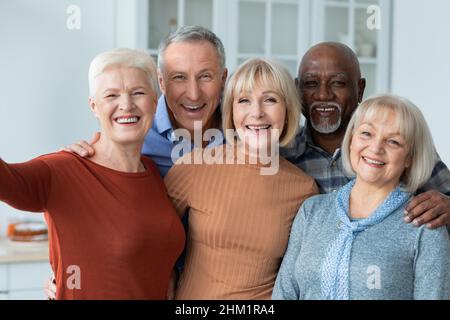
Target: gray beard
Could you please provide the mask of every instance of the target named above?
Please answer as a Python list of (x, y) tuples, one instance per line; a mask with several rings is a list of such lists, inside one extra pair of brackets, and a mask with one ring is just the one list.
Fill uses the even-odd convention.
[(337, 122), (333, 124), (330, 124), (330, 119), (323, 119), (319, 122), (321, 123), (316, 123), (312, 120), (310, 121), (312, 126), (315, 130), (316, 131), (322, 134), (328, 134), (336, 132), (339, 128), (343, 119), (340, 115), (339, 118)]
[(330, 123), (330, 119), (328, 118), (321, 118), (319, 123), (315, 123), (312, 119), (312, 117), (310, 117), (310, 121), (313, 128), (318, 132), (322, 134), (328, 134), (336, 132), (339, 128), (341, 124), (342, 120), (342, 109), (340, 105), (334, 102), (330, 103), (330, 102), (325, 104), (316, 102), (311, 105), (311, 110), (313, 110), (315, 106), (320, 106), (327, 105), (335, 107), (338, 111), (339, 113), (339, 117), (337, 122), (333, 124)]

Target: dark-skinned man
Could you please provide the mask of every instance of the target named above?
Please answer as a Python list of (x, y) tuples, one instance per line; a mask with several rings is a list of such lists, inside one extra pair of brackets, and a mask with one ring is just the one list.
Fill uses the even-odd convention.
[[(282, 150), (282, 155), (315, 178), (322, 193), (332, 192), (347, 183), (351, 178), (344, 173), (341, 158), (340, 148), (347, 125), (354, 111), (363, 98), (366, 81), (361, 75), (359, 63), (355, 53), (348, 47), (342, 43), (325, 42), (317, 45), (308, 50), (300, 64), (298, 77), (296, 80), (302, 102), (306, 124), (296, 137), (295, 146), (286, 150)], [(415, 198), (410, 202), (405, 213), (405, 222), (419, 226), (426, 223), (428, 228), (435, 228), (447, 224), (448, 229), (450, 224), (450, 172), (443, 162), (439, 160), (436, 164), (430, 179), (419, 191)]]

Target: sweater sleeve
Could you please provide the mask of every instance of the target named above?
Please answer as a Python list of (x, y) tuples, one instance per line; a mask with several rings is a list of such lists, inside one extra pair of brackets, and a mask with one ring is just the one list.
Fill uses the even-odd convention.
[(169, 171), (164, 180), (168, 194), (179, 216), (182, 217), (185, 213), (187, 209), (190, 205), (190, 194), (192, 193), (193, 183), (194, 176), (193, 178), (194, 165), (190, 165), (177, 162)]
[(432, 230), (422, 227), (419, 233), (416, 244), (415, 267), (414, 294), (414, 299), (419, 300), (438, 300), (436, 299), (446, 300), (450, 299), (450, 243), (448, 234), (444, 227), (434, 230)]
[(292, 226), (287, 249), (283, 258), (283, 260), (276, 279), (272, 295), (272, 300), (298, 300), (300, 296), (300, 291), (296, 277), (295, 267), (301, 247), (301, 242), (303, 230), (306, 224), (305, 208), (305, 204), (302, 204), (296, 216)]
[(50, 169), (44, 161), (36, 159), (23, 163), (15, 164), (8, 164), (0, 159), (0, 200), (8, 204), (17, 209), (27, 211), (38, 212), (42, 212), (46, 210), (46, 206), (51, 186), (51, 176)]

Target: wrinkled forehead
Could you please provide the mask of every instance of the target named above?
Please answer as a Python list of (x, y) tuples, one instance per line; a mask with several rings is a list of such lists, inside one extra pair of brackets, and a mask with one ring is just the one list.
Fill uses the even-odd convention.
[(349, 77), (358, 77), (358, 66), (356, 61), (346, 52), (332, 48), (325, 47), (321, 47), (307, 53), (302, 60), (299, 70), (299, 77), (302, 78), (306, 76), (316, 75), (331, 75), (340, 74)]
[(164, 67), (163, 72), (167, 69), (170, 71), (178, 70), (179, 71), (191, 71), (193, 70), (198, 71), (203, 69), (220, 70), (222, 67), (219, 54), (217, 50), (210, 42), (204, 41), (182, 41), (169, 44), (163, 54)]
[(95, 78), (101, 82), (124, 80), (133, 83), (143, 83), (148, 84), (148, 77), (145, 71), (137, 67), (124, 66), (120, 65), (112, 65), (114, 66), (109, 66), (104, 69), (100, 74)]

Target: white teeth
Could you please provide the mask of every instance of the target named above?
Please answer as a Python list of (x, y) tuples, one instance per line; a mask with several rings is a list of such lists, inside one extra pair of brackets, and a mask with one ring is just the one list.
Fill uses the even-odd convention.
[(138, 121), (138, 117), (132, 117), (128, 118), (119, 118), (115, 121), (120, 124), (129, 123), (136, 123)]
[(248, 129), (255, 130), (260, 130), (269, 129), (270, 127), (270, 125), (260, 125), (258, 126), (248, 125), (246, 126)]
[(384, 165), (385, 163), (370, 159), (364, 157), (364, 158), (368, 163), (373, 164), (380, 165)]
[(186, 109), (195, 110), (199, 109), (203, 106), (201, 105), (184, 105), (184, 107), (188, 108)]
[(331, 112), (335, 110), (335, 108), (316, 108), (317, 111), (322, 112)]

